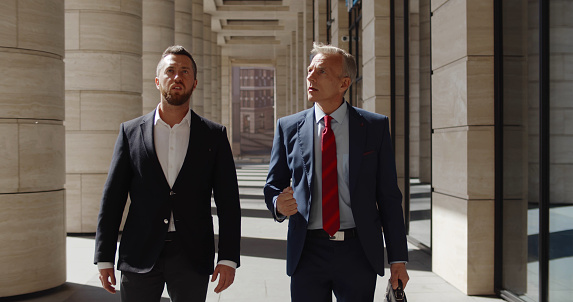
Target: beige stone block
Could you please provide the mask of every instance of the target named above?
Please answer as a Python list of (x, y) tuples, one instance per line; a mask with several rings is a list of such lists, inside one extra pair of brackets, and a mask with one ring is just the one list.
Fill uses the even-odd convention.
[(172, 31), (175, 27), (174, 23), (175, 17), (175, 11), (174, 0), (143, 0), (143, 24), (148, 26), (170, 28)]
[(121, 0), (121, 10), (122, 12), (132, 14), (141, 17), (142, 15), (142, 1), (140, 0)]
[(373, 43), (363, 43), (362, 56), (364, 62), (368, 61), (378, 56), (390, 56), (390, 19), (387, 17), (380, 17), (375, 19), (366, 26), (363, 26), (362, 38), (366, 41), (373, 41)]
[(143, 46), (144, 54), (155, 53), (154, 61), (158, 62), (161, 57), (161, 55), (166, 48), (174, 44), (174, 40), (175, 34), (173, 28), (159, 27), (155, 26), (143, 25)]
[(0, 83), (0, 111), (3, 118), (24, 118), (41, 119), (64, 120), (64, 68), (62, 60), (53, 56), (46, 56), (42, 53), (24, 53), (0, 52), (0, 65), (4, 74), (8, 75)]
[(18, 47), (17, 21), (17, 0), (8, 0), (0, 2), (0, 47)]
[(193, 1), (183, 0), (175, 0), (174, 3), (175, 10), (178, 11), (191, 13), (193, 9)]
[(89, 131), (98, 130), (104, 130), (117, 131), (121, 123), (137, 117), (141, 115), (141, 97), (136, 94), (96, 92), (81, 92), (81, 129)]
[[(465, 0), (449, 0), (437, 10), (433, 10), (434, 13), (431, 19), (432, 24), (431, 29), (432, 61), (432, 69), (435, 70), (462, 58), (468, 55), (467, 48), (467, 9)], [(434, 1), (432, 1), (432, 7), (434, 7)]]
[(377, 95), (390, 95), (390, 57), (378, 57), (364, 63), (363, 68), (363, 91), (362, 93), (363, 99), (367, 99)]
[(81, 174), (67, 174), (65, 187), (66, 191), (66, 233), (81, 233), (82, 231), (81, 227), (82, 223), (82, 205), (81, 192), (82, 188), (81, 183)]
[(468, 207), (468, 276), (467, 295), (494, 295), (494, 267), (495, 221), (494, 222), (495, 213), (494, 200), (468, 200)]
[(64, 35), (65, 30), (64, 17), (64, 1), (18, 1), (18, 48), (37, 50), (54, 54), (64, 57), (65, 40)]
[(469, 237), (468, 230), (468, 213), (467, 200), (461, 199), (446, 195), (440, 194), (435, 191), (432, 195), (432, 271), (463, 292), (467, 292), (468, 269), (468, 241)]
[(473, 57), (466, 61), (463, 59), (435, 71), (432, 80), (432, 119), (434, 128), (452, 127), (468, 125), (489, 125), (493, 124), (494, 103), (493, 70), (493, 58), (483, 58)]
[[(373, 21), (377, 17), (390, 17), (390, 0), (379, 0), (377, 1), (363, 1), (362, 6), (362, 22), (363, 26)], [(347, 9), (344, 7), (343, 5), (343, 9)]]
[(142, 58), (140, 55), (122, 54), (121, 57), (121, 91), (134, 93), (138, 94), (142, 94)]
[(91, 52), (87, 53), (77, 52), (66, 52), (65, 66), (66, 70), (65, 77), (66, 90), (90, 90), (117, 91), (121, 91), (121, 55), (117, 53), (103, 53)]
[(5, 193), (10, 193), (17, 192), (19, 184), (19, 160), (18, 127), (16, 120), (4, 120), (0, 119), (0, 192)]
[(66, 260), (64, 190), (47, 192), (15, 194), (0, 194), (0, 240), (2, 244), (0, 248), (0, 266), (3, 270), (2, 283), (0, 290), (0, 297), (12, 296), (40, 291), (56, 287), (66, 282)]
[(467, 43), (468, 55), (483, 56), (493, 56), (494, 52), (494, 20), (493, 16), (494, 10), (494, 0), (489, 0), (477, 1), (465, 0), (467, 7)]
[(115, 13), (103, 12), (82, 12), (80, 16), (80, 45), (82, 49), (91, 50), (119, 51), (134, 54), (141, 54), (142, 21), (138, 16)]
[(431, 7), (430, 8), (432, 12), (434, 12), (440, 8), (443, 5), (447, 2), (450, 1), (454, 1), (452, 0), (431, 0), (433, 1), (429, 1)]
[(109, 168), (116, 139), (117, 139), (117, 131), (80, 132), (74, 132), (68, 131), (66, 134), (66, 168), (68, 173), (107, 173)]
[(80, 50), (80, 12), (72, 10), (73, 11), (65, 11), (65, 50)]
[[(158, 89), (154, 86), (151, 85), (151, 83), (147, 83), (147, 85), (144, 84), (142, 99), (143, 99), (142, 114), (145, 114), (150, 112), (156, 108), (160, 101), (160, 93)], [(196, 89), (193, 94), (194, 95), (198, 95)]]
[(493, 275), (494, 211), (493, 200), (466, 200), (440, 194), (435, 192), (432, 196), (433, 205), (432, 210), (432, 263), (433, 271), (467, 295), (480, 295), (493, 294)]
[(81, 91), (76, 91), (69, 90), (65, 92), (65, 116), (66, 118), (64, 124), (66, 131), (75, 130), (80, 130), (80, 97)]
[(81, 186), (82, 190), (81, 194), (82, 210), (81, 216), (82, 226), (82, 232), (86, 232), (90, 233), (96, 231), (98, 214), (99, 212), (101, 199), (104, 186), (107, 177), (107, 173), (103, 174), (83, 174), (81, 177)]
[(390, 97), (388, 96), (376, 96), (368, 99), (364, 99), (363, 104), (363, 109), (367, 110), (371, 112), (374, 112), (385, 115), (389, 117), (391, 112), (391, 106)]
[(19, 128), (19, 175), (20, 179), (19, 190), (21, 192), (58, 190), (64, 187), (65, 179), (65, 130), (61, 122), (55, 122), (51, 123), (47, 122), (35, 123), (24, 121), (29, 123), (20, 123)]
[[(87, 0), (65, 0), (65, 10), (85, 10), (83, 11), (91, 10), (114, 11), (120, 11), (122, 2), (127, 2), (129, 1), (123, 0), (120, 1), (116, 0), (101, 0), (97, 1)], [(135, 0), (131, 0), (131, 2)]]
[(432, 166), (433, 184), (435, 191), (465, 199), (485, 199), (494, 198), (494, 142), (493, 127), (461, 127), (438, 130), (433, 133), (432, 153)]
[[(175, 13), (175, 29), (177, 34), (177, 32), (181, 33), (185, 33), (191, 36), (192, 36), (192, 27), (193, 23), (192, 14), (187, 12), (177, 11)], [(183, 1), (179, 1), (177, 2), (181, 2)]]

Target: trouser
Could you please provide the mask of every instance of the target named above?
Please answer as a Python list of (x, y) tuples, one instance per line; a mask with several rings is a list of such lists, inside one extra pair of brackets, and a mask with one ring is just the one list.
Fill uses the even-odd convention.
[(127, 272), (122, 272), (120, 293), (122, 302), (160, 302), (165, 284), (170, 297), (173, 302), (192, 302), (199, 301), (204, 302), (206, 298), (209, 276), (198, 273), (191, 269), (191, 266), (185, 254), (180, 241), (175, 238), (171, 241), (166, 241), (162, 252), (151, 271), (143, 274)]
[(327, 238), (319, 238), (308, 235), (296, 270), (291, 277), (291, 297), (293, 302), (331, 302), (333, 292), (338, 302), (373, 302), (377, 276), (363, 251), (359, 238), (355, 237), (342, 241), (332, 241)]

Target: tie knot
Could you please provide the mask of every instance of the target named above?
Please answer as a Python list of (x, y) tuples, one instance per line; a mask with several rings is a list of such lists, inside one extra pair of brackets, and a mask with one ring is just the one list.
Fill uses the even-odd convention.
[(328, 115), (325, 115), (324, 118), (325, 128), (329, 128), (331, 124), (332, 117)]

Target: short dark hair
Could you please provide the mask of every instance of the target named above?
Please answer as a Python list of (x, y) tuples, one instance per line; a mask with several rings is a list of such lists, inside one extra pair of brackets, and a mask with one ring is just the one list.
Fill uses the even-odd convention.
[(192, 56), (183, 46), (179, 45), (172, 45), (174, 46), (169, 46), (163, 53), (159, 62), (157, 66), (156, 73), (157, 77), (159, 74), (160, 70), (162, 66), (161, 65), (163, 58), (164, 58), (169, 55), (184, 55), (190, 58), (192, 65), (195, 80), (196, 78), (197, 80), (197, 66), (195, 61)]

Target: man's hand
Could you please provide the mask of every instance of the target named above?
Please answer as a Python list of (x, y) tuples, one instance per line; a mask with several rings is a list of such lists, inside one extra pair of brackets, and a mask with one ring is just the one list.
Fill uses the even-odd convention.
[(219, 281), (217, 287), (213, 290), (217, 293), (221, 293), (224, 290), (228, 288), (234, 281), (235, 275), (235, 269), (229, 266), (221, 264), (218, 264), (215, 269), (210, 282), (214, 282), (219, 275)]
[(391, 273), (390, 279), (392, 286), (392, 288), (395, 289), (398, 287), (398, 279), (402, 280), (402, 284), (404, 289), (409, 280), (409, 277), (406, 268), (406, 264), (404, 263), (395, 263), (391, 265), (390, 269)]
[(106, 269), (100, 269), (99, 272), (99, 278), (101, 282), (104, 289), (109, 292), (115, 295), (116, 291), (116, 290), (114, 286), (116, 285), (116, 281), (115, 277), (114, 268), (108, 268)]
[(276, 202), (277, 212), (285, 216), (290, 216), (295, 214), (298, 212), (296, 200), (293, 196), (294, 190), (289, 186), (282, 191), (278, 196)]

